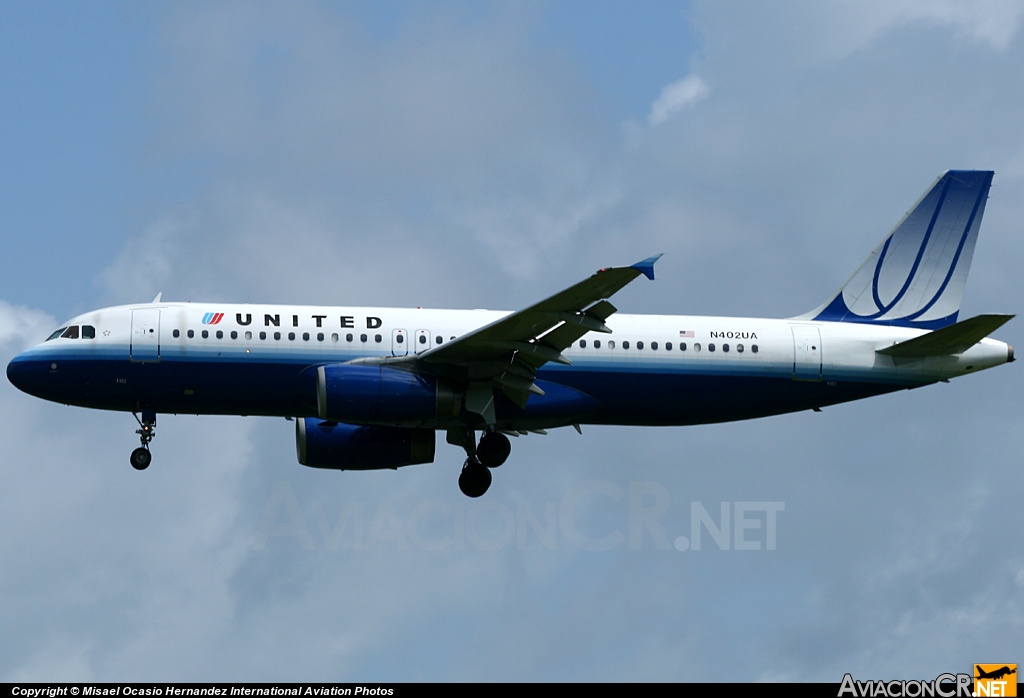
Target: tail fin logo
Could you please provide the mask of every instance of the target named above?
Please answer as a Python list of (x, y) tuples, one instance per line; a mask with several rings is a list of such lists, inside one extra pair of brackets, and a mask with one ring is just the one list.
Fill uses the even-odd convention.
[(220, 323), (224, 316), (224, 313), (211, 313), (205, 313), (202, 319), (202, 324), (207, 325), (215, 325)]
[(813, 319), (822, 320), (898, 325), (934, 329), (956, 322), (979, 228), (993, 175), (992, 171), (949, 171), (936, 181), (830, 302), (811, 315)]

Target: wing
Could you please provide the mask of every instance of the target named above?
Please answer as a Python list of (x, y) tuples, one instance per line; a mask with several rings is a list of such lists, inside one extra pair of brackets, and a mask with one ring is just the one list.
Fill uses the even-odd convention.
[(602, 269), (590, 277), (532, 306), (504, 317), (445, 344), (418, 355), (385, 360), (389, 364), (412, 363), (415, 371), (449, 377), (467, 384), (466, 410), (482, 415), (487, 423), (494, 423), (494, 390), (499, 389), (520, 407), (524, 407), (530, 393), (544, 395), (543, 391), (534, 383), (537, 369), (549, 361), (565, 364), (572, 363), (560, 353), (589, 331), (610, 332), (604, 321), (617, 310), (607, 299), (640, 275), (654, 280), (654, 263), (660, 258), (660, 254), (629, 266)]

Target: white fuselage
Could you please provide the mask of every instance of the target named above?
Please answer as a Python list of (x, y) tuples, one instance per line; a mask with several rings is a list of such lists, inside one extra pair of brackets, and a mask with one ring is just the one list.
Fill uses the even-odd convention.
[[(44, 374), (24, 388), (49, 399), (95, 407), (130, 410), (146, 405), (165, 412), (298, 415), (315, 414), (315, 396), (300, 394), (309, 387), (298, 376), (310, 367), (376, 357), (404, 356), (425, 352), (508, 315), (506, 311), (172, 303), (155, 303), (107, 308), (77, 316), (66, 325), (94, 328), (94, 338), (53, 338), (27, 351), (17, 361), (36, 363)], [(602, 402), (593, 422), (639, 424), (686, 424), (744, 418), (809, 408), (948, 379), (1005, 363), (1012, 355), (1008, 344), (987, 338), (961, 354), (913, 359), (895, 359), (875, 351), (926, 333), (922, 330), (865, 324), (803, 320), (616, 314), (606, 322), (612, 334), (591, 332), (562, 353), (572, 365), (547, 364), (537, 375), (544, 380), (569, 384)], [(699, 405), (675, 409), (672, 388), (680, 400), (718, 384), (735, 406), (732, 414), (720, 398), (703, 397), (709, 408), (703, 420)]]

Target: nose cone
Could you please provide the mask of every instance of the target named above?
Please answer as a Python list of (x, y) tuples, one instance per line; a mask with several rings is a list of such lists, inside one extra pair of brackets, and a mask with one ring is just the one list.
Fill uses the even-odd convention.
[(40, 362), (32, 359), (29, 352), (25, 352), (15, 357), (7, 366), (7, 379), (16, 387), (24, 392), (35, 395), (38, 387), (38, 376), (41, 371)]

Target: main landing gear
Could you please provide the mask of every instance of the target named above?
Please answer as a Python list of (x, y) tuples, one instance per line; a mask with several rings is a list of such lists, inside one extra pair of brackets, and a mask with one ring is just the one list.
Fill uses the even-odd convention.
[(149, 444), (155, 436), (156, 414), (154, 410), (143, 410), (141, 419), (134, 411), (133, 415), (141, 427), (135, 432), (140, 435), (141, 447), (135, 449), (132, 453), (130, 459), (131, 465), (137, 470), (144, 470), (149, 467), (152, 459), (152, 455), (149, 449)]
[[(510, 454), (511, 444), (505, 435), (495, 431), (485, 431), (480, 438), (479, 445), (474, 445), (476, 435), (472, 429), (457, 433), (455, 439), (458, 444), (463, 446), (468, 455), (459, 478), (459, 487), (466, 496), (474, 498), (482, 496), (488, 489), (492, 481), (491, 468), (496, 468), (503, 464)], [(452, 432), (449, 432), (449, 441), (452, 442)]]
[(492, 476), (489, 469), (474, 458), (467, 458), (464, 465), (458, 481), (460, 489), (466, 496), (473, 498), (482, 496), (488, 489), (492, 481)]
[(504, 463), (510, 454), (511, 448), (509, 438), (500, 432), (488, 431), (482, 434), (477, 450), (477, 456), (481, 463), (489, 468), (493, 468), (498, 467)]

